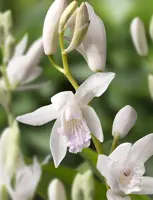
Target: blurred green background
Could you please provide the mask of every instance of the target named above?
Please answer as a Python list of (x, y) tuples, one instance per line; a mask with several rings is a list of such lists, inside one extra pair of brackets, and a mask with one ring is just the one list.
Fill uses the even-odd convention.
[[(153, 0), (89, 0), (88, 2), (93, 5), (98, 15), (103, 19), (107, 34), (107, 60), (106, 71), (112, 71), (116, 73), (116, 77), (106, 92), (102, 97), (93, 100), (92, 104), (101, 120), (105, 138), (105, 142), (104, 146), (107, 153), (111, 143), (112, 137), (111, 133), (112, 123), (116, 113), (124, 106), (128, 104), (134, 107), (138, 114), (138, 119), (136, 124), (128, 136), (120, 141), (121, 142), (128, 141), (133, 142), (149, 133), (153, 132), (153, 103), (150, 97), (148, 89), (148, 73), (153, 72), (153, 43), (149, 37), (148, 30), (150, 19), (153, 13)], [(36, 39), (41, 36), (44, 18), (47, 11), (52, 2), (51, 0), (0, 0), (0, 11), (4, 11), (10, 8), (13, 12), (13, 16), (14, 24), (13, 33), (17, 41), (27, 32), (29, 36), (29, 44)], [(19, 92), (14, 93), (13, 109), (16, 116), (32, 111), (39, 107), (50, 103), (50, 97), (60, 91), (74, 90), (64, 76), (55, 70), (50, 64), (47, 58), (45, 55), (41, 62), (44, 71), (40, 80), (51, 80), (50, 86), (44, 88), (36, 91), (29, 91), (18, 93)], [(41, 158), (50, 153), (49, 146), (49, 139), (51, 130), (53, 123), (47, 123), (49, 124), (39, 127), (33, 127), (21, 124), (21, 146), (26, 156), (29, 157), (37, 155)], [(144, 59), (138, 56), (134, 48), (130, 37), (129, 26), (132, 19), (138, 15), (145, 23), (150, 51), (149, 57), (150, 61), (149, 63)], [(89, 69), (85, 61), (77, 52), (74, 52), (69, 55), (69, 62), (74, 76), (80, 84), (92, 73)], [(64, 163), (70, 166), (75, 166), (82, 161), (79, 155), (68, 154), (66, 160), (65, 158)], [(3, 109), (0, 107), (0, 129), (2, 130), (7, 124), (6, 116)], [(148, 162), (147, 168), (148, 174), (153, 175), (153, 159)], [(57, 62), (61, 64), (60, 55), (58, 52), (56, 58)]]

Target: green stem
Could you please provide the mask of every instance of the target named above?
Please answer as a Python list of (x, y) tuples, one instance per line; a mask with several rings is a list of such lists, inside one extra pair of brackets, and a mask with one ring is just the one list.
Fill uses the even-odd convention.
[(5, 186), (6, 185), (2, 185), (0, 189), (0, 199), (4, 200), (8, 200), (8, 195), (7, 190)]
[(114, 137), (112, 144), (110, 153), (112, 153), (114, 151), (117, 146), (119, 138), (118, 137)]
[(58, 65), (56, 63), (52, 55), (49, 55), (48, 57), (52, 65), (59, 71), (64, 74), (64, 69)]
[(103, 154), (103, 150), (102, 145), (94, 135), (92, 133), (92, 139), (95, 146), (96, 150), (98, 154)]

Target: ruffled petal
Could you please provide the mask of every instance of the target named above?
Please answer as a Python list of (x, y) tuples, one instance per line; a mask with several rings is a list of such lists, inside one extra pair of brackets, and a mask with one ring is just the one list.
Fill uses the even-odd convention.
[(123, 160), (127, 158), (131, 148), (131, 145), (133, 144), (129, 143), (124, 143), (120, 145), (109, 155), (109, 158), (113, 160), (114, 161), (118, 161)]
[(141, 163), (145, 163), (153, 154), (153, 150), (152, 146), (153, 142), (153, 133), (152, 133), (140, 139), (132, 145), (129, 155), (127, 163), (128, 166), (130, 167), (141, 164)]
[(70, 105), (74, 103), (74, 94), (70, 91), (64, 91), (66, 92), (61, 92), (55, 95), (51, 98), (51, 102), (52, 102), (56, 110), (59, 111), (63, 108), (64, 108), (64, 106), (68, 105), (69, 102), (70, 104)]
[(92, 134), (101, 142), (103, 142), (103, 133), (100, 121), (96, 113), (92, 107), (88, 106), (84, 107), (86, 108), (82, 108), (83, 117), (86, 121), (88, 127)]
[(54, 125), (51, 133), (50, 142), (50, 147), (54, 162), (56, 168), (58, 167), (61, 162), (64, 158), (66, 154), (67, 150), (66, 138), (59, 133), (59, 129), (60, 129), (62, 125), (61, 124), (61, 120), (59, 119), (57, 119)]
[(153, 194), (153, 178), (151, 177), (142, 177), (141, 180), (141, 185), (140, 186), (141, 190), (137, 192), (133, 192), (133, 194), (149, 194), (147, 195), (151, 194), (149, 195)]
[(106, 196), (107, 194), (107, 199), (110, 200), (130, 200), (130, 197), (128, 196), (123, 196), (115, 193), (111, 190), (110, 189), (108, 190)]
[(108, 72), (110, 73), (97, 73), (91, 76), (82, 84), (80, 86), (76, 92), (75, 96), (80, 106), (81, 107), (82, 107), (88, 104), (94, 97), (98, 97), (102, 95), (107, 89), (109, 85), (114, 78), (115, 77), (115, 73), (114, 73)]
[(58, 117), (58, 113), (57, 112), (53, 106), (52, 104), (50, 105), (44, 106), (38, 109), (33, 112), (23, 115), (16, 117), (17, 121), (22, 122), (22, 123), (31, 125), (35, 126), (39, 126), (47, 123), (57, 118)]

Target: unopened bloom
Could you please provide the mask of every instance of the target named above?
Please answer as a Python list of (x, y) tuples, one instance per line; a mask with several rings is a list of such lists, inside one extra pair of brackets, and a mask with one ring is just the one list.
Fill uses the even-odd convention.
[(90, 23), (87, 33), (82, 43), (77, 49), (84, 57), (86, 60), (91, 70), (95, 72), (99, 71), (103, 71), (105, 70), (106, 56), (106, 36), (105, 29), (104, 25), (102, 21), (95, 13), (91, 5), (86, 2), (85, 4), (86, 4), (88, 10)]
[(147, 40), (146, 36), (145, 29), (144, 25), (140, 18), (136, 17), (138, 18), (133, 19), (131, 23), (130, 30), (131, 35), (133, 43), (138, 54), (138, 55), (142, 56), (146, 56), (148, 53), (148, 47)]
[[(42, 40), (41, 38), (34, 42), (25, 54), (24, 53), (26, 47), (27, 41), (27, 36), (24, 36), (23, 38), (16, 47), (13, 55), (7, 66), (6, 70), (9, 82), (12, 90), (16, 88), (17, 86), (22, 85), (23, 88), (24, 86), (24, 85), (33, 81), (34, 80), (41, 74), (42, 70), (38, 65), (43, 54), (43, 49)], [(0, 80), (0, 88), (6, 89), (6, 85), (3, 77)]]
[(153, 194), (153, 178), (151, 177), (143, 176), (145, 172), (145, 169), (144, 164), (153, 154), (153, 150), (152, 146), (153, 142), (153, 134), (150, 134), (140, 139), (132, 145), (131, 143), (124, 143), (119, 146), (108, 156), (103, 155), (99, 155), (97, 165), (97, 167), (101, 174), (105, 177), (110, 188), (107, 193), (107, 197), (109, 200), (116, 199), (129, 199), (131, 198), (125, 195), (134, 194)]
[(22, 157), (21, 159), (18, 168), (16, 169), (15, 178), (15, 188), (13, 188), (10, 186), (9, 185), (8, 190), (12, 199), (15, 200), (28, 200), (33, 198), (35, 192), (41, 176), (41, 167), (39, 163), (35, 157), (32, 165), (25, 165), (25, 164)]
[(87, 79), (78, 89), (74, 95), (71, 91), (61, 92), (52, 97), (51, 100), (52, 104), (42, 107), (35, 111), (21, 116), (17, 117), (17, 120), (23, 123), (36, 126), (45, 124), (52, 120), (57, 119), (53, 127), (50, 140), (50, 146), (56, 168), (58, 166), (65, 156), (67, 151), (67, 146), (70, 152), (74, 153), (81, 152), (83, 148), (90, 146), (91, 132), (99, 141), (103, 142), (103, 136), (100, 121), (96, 113), (92, 107), (88, 106), (88, 104), (94, 97), (98, 97), (102, 95), (106, 90), (113, 79), (115, 75), (114, 73), (96, 73)]
[(62, 182), (58, 179), (53, 179), (50, 183), (48, 189), (48, 194), (49, 200), (66, 200), (66, 194), (64, 186)]
[(150, 94), (152, 99), (153, 99), (153, 75), (151, 74), (149, 74), (148, 77), (148, 85)]
[(124, 107), (116, 114), (116, 115), (114, 120), (112, 130), (112, 134), (114, 137), (121, 138), (125, 136), (130, 130), (134, 125), (137, 119), (137, 115), (136, 111), (130, 106), (128, 105)]
[(50, 55), (56, 52), (56, 50), (58, 42), (59, 34), (58, 35), (59, 24), (60, 18), (63, 12), (67, 6), (67, 0), (55, 0), (51, 6), (50, 7), (46, 15), (44, 23), (43, 32), (43, 42), (44, 50), (46, 55)]

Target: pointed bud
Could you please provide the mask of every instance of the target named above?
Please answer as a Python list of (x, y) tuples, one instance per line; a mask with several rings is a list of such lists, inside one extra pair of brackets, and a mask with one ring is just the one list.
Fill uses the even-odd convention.
[(147, 40), (146, 36), (145, 29), (144, 25), (140, 18), (139, 19), (138, 17), (134, 19), (131, 24), (130, 29), (132, 40), (136, 50), (139, 56), (146, 56), (148, 53), (148, 47)]
[(56, 179), (54, 179), (54, 181), (53, 179), (49, 185), (48, 190), (48, 194), (49, 200), (66, 200), (66, 194), (65, 189), (63, 184), (60, 180)]
[(67, 0), (55, 0), (49, 9), (45, 18), (43, 30), (43, 42), (44, 50), (46, 55), (50, 55), (55, 53), (57, 48), (59, 34), (58, 32), (59, 22), (61, 15), (67, 6)]
[(149, 74), (148, 77), (148, 85), (150, 94), (152, 99), (153, 99), (153, 75), (151, 74)]
[(6, 39), (5, 42), (5, 46), (4, 51), (5, 49), (4, 56), (4, 62), (7, 63), (8, 63), (8, 62), (12, 56), (13, 54), (14, 47), (15, 43), (15, 40), (13, 36), (9, 34)]
[(4, 22), (3, 20), (3, 25), (5, 30), (6, 36), (9, 34), (13, 24), (12, 17), (12, 12), (10, 10), (6, 11), (3, 15), (3, 18)]
[(105, 71), (106, 57), (106, 34), (105, 27), (102, 20), (97, 16), (92, 7), (89, 3), (86, 3), (89, 15), (90, 25), (86, 35), (82, 43), (77, 49), (83, 56), (86, 60), (90, 69), (95, 72)]
[(72, 192), (71, 190), (72, 194), (72, 200), (84, 200), (83, 192), (81, 187), (82, 185), (82, 175), (81, 174), (77, 174), (74, 179), (72, 186)]
[(59, 26), (59, 33), (61, 33), (64, 28), (64, 27), (68, 20), (71, 16), (72, 14), (73, 16), (73, 14), (77, 8), (78, 4), (76, 1), (73, 1), (73, 2), (69, 4), (62, 14), (60, 19)]
[(152, 15), (150, 22), (149, 29), (149, 33), (152, 40), (153, 42), (153, 17)]
[(73, 36), (71, 42), (69, 46), (65, 51), (67, 53), (77, 48), (82, 42), (87, 32), (89, 25), (89, 16), (87, 8), (85, 3), (82, 3), (80, 7), (77, 9), (75, 25)]
[(128, 105), (124, 107), (116, 114), (113, 124), (112, 131), (112, 135), (116, 138), (121, 138), (125, 136), (131, 129), (134, 125), (137, 119), (137, 115), (136, 111), (130, 106)]

